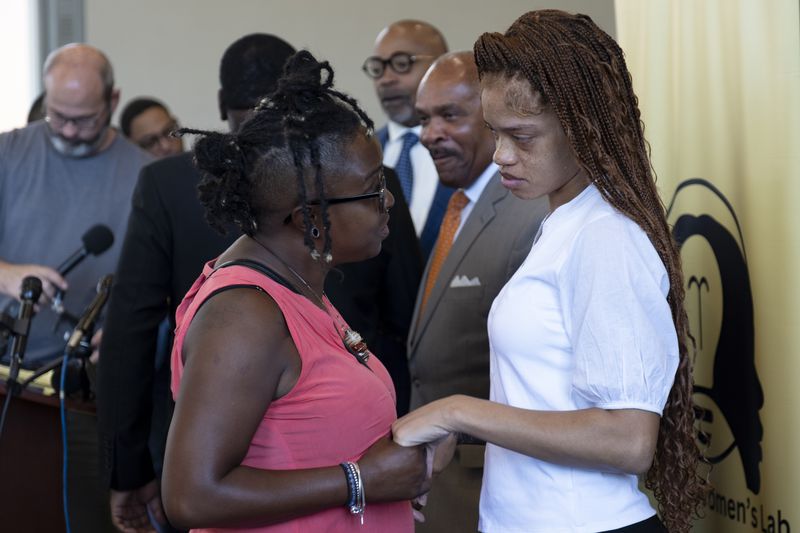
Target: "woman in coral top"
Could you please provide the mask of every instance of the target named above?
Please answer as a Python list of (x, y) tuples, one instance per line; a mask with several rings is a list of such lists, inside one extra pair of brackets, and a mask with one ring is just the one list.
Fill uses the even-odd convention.
[(352, 99), (332, 89), (333, 71), (305, 51), (290, 58), (276, 92), (264, 99), (236, 134), (185, 131), (202, 135), (195, 147), (196, 163), (205, 175), (199, 190), (210, 221), (218, 226), (235, 222), (245, 234), (216, 260), (209, 262), (179, 308), (172, 363), (176, 408), (168, 439), (163, 484), (165, 509), (174, 525), (201, 530), (284, 532), (370, 531), (410, 533), (414, 529), (410, 500), (427, 490), (429, 484), (424, 449), (399, 447), (388, 438), (395, 415), (395, 393), (388, 373), (322, 293), (325, 275), (338, 264), (363, 260), (377, 255), (388, 232), (387, 222), (394, 199), (385, 186), (379, 144), (372, 134), (372, 122)]

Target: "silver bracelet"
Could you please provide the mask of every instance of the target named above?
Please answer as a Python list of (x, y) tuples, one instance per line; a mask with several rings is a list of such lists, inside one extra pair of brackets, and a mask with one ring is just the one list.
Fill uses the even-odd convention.
[(366, 504), (363, 482), (358, 464), (355, 462), (354, 462), (348, 464), (352, 465), (356, 481), (356, 503), (350, 507), (351, 514), (357, 514), (360, 518), (360, 524), (363, 525), (364, 521), (364, 515)]

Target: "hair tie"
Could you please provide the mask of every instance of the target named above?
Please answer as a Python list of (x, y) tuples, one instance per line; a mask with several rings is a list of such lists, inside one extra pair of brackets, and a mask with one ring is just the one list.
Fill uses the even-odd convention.
[(255, 111), (262, 111), (268, 109), (273, 109), (275, 106), (275, 102), (269, 97), (265, 95), (258, 103), (255, 107)]

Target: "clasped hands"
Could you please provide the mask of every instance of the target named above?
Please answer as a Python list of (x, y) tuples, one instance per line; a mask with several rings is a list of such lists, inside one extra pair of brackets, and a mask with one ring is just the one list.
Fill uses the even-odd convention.
[[(443, 399), (421, 407), (395, 421), (392, 427), (392, 433), (394, 442), (402, 446), (409, 446), (426, 445), (427, 478), (436, 477), (450, 462), (454, 455), (457, 443), (456, 432), (446, 423), (446, 403), (448, 399)], [(412, 500), (413, 511), (415, 520), (421, 522), (426, 521), (420, 510), (426, 504), (427, 492)]]

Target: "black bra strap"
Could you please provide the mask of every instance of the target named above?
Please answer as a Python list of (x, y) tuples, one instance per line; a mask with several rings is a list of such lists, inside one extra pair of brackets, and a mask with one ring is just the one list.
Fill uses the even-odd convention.
[(301, 293), (286, 279), (271, 268), (264, 264), (250, 259), (237, 259), (235, 260), (227, 261), (219, 265), (215, 266), (214, 271), (224, 268), (237, 265), (247, 267), (260, 273), (297, 294)]

